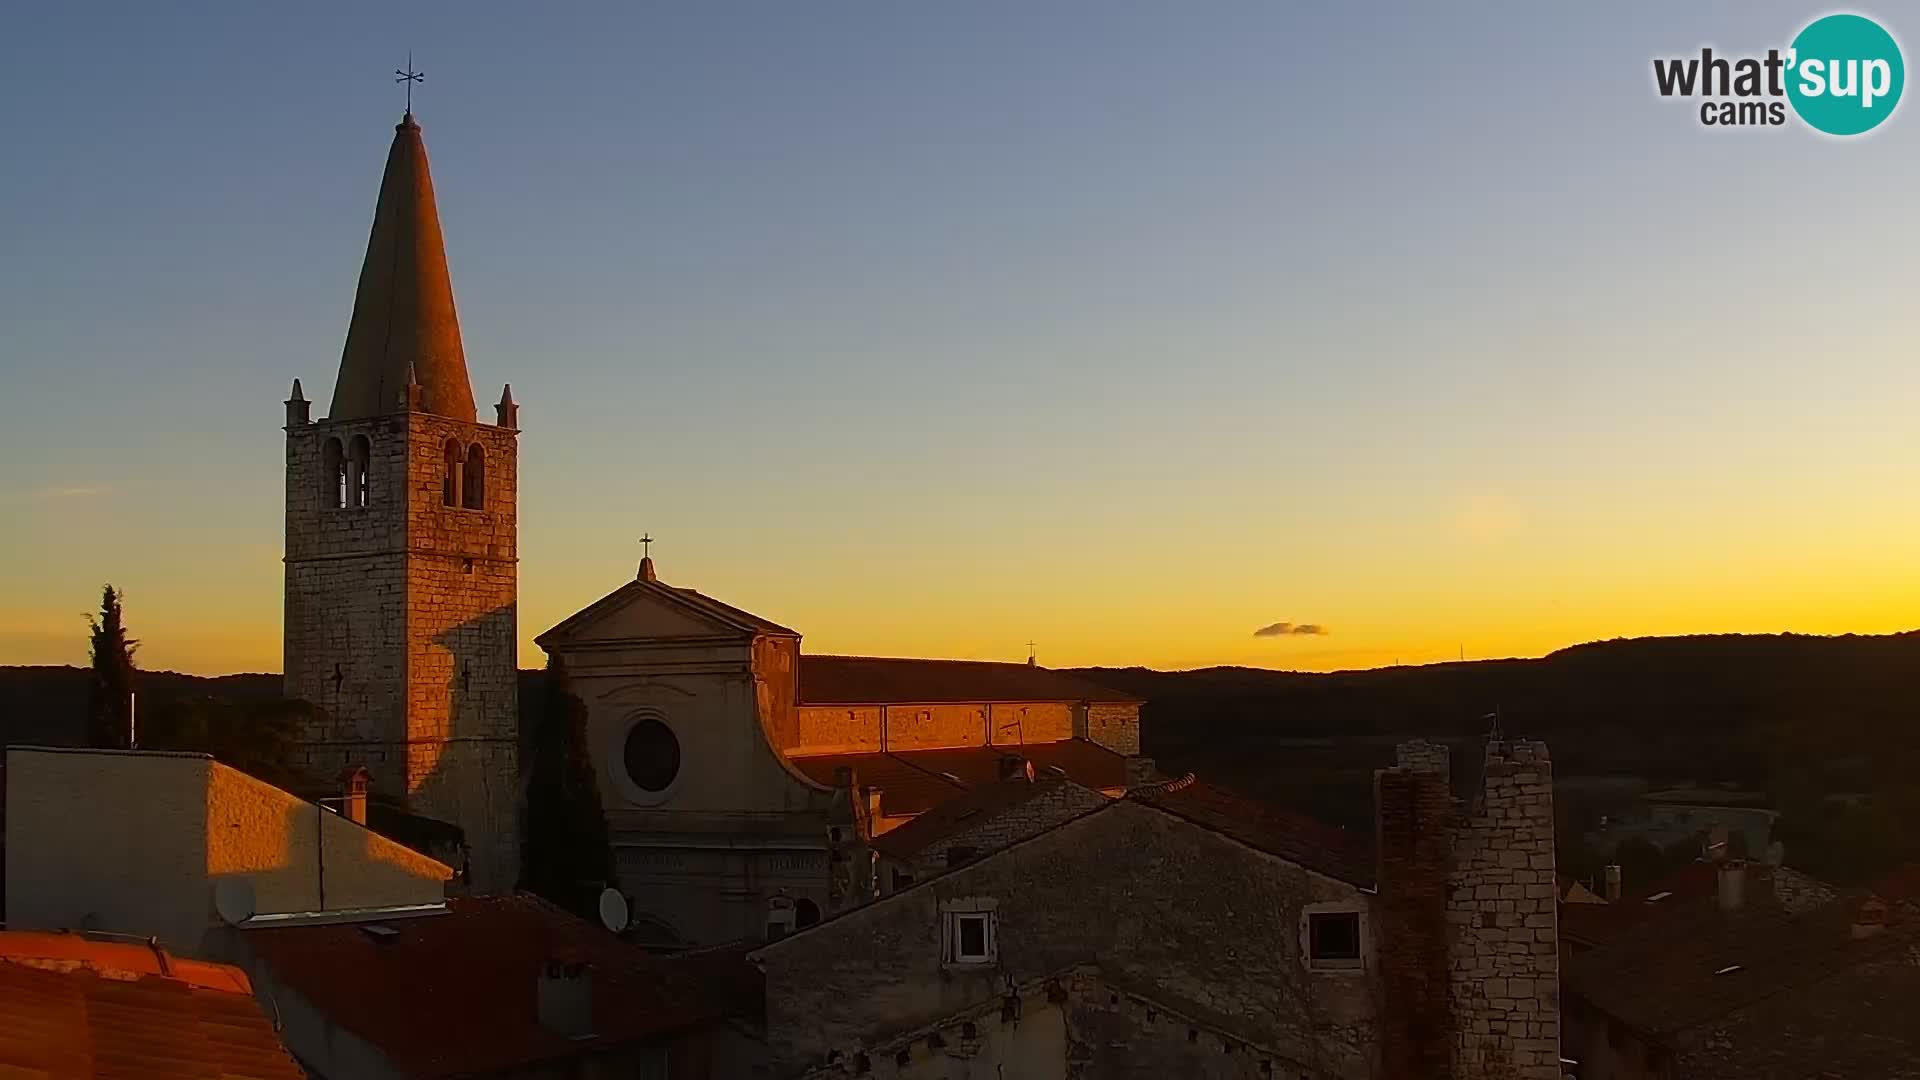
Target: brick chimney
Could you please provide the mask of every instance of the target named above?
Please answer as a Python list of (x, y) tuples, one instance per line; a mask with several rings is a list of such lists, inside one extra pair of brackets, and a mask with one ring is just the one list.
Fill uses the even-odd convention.
[(1452, 1080), (1453, 1004), (1450, 989), (1448, 930), (1448, 894), (1451, 858), (1451, 808), (1445, 746), (1436, 755), (1428, 753), (1431, 743), (1403, 746), (1398, 766), (1375, 773), (1377, 879), (1379, 929), (1375, 937), (1382, 995), (1380, 1028), (1383, 1074), (1403, 1080)]
[(1621, 866), (1617, 864), (1608, 864), (1603, 868), (1604, 898), (1608, 903), (1617, 903), (1621, 901), (1623, 894), (1623, 874)]
[(1480, 788), (1455, 833), (1447, 917), (1454, 929), (1449, 966), (1454, 1023), (1453, 1080), (1561, 1080), (1557, 915), (1551, 762), (1544, 742), (1494, 738), (1486, 742)]
[(367, 804), (370, 779), (369, 771), (363, 766), (353, 766), (343, 771), (339, 777), (342, 793), (341, 816), (363, 827), (367, 824)]
[(586, 962), (552, 958), (544, 963), (537, 977), (536, 997), (537, 1019), (543, 1028), (569, 1038), (578, 1038), (593, 1035), (592, 981), (591, 968)]

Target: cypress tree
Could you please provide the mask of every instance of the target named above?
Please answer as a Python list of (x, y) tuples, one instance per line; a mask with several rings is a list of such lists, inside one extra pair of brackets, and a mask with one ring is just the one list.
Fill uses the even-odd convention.
[(562, 660), (550, 655), (546, 675), (546, 689), (532, 744), (527, 786), (526, 829), (519, 886), (587, 919), (597, 918), (597, 898), (601, 889), (615, 883), (614, 863), (609, 835), (587, 742), (588, 709), (569, 686)]
[(99, 616), (88, 616), (91, 632), (91, 659), (92, 669), (87, 736), (89, 745), (97, 748), (130, 749), (130, 726), (133, 719), (134, 652), (139, 643), (128, 637), (123, 619), (121, 596), (110, 583), (103, 587)]

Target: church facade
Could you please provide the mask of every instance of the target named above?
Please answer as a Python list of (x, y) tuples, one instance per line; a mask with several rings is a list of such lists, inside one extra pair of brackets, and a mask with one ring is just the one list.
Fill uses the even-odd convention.
[(457, 827), (465, 850), (444, 854), (464, 865), (466, 886), (481, 893), (510, 890), (516, 877), (519, 802), (516, 637), (516, 407), (505, 391), (490, 424), (476, 416), (421, 130), (410, 113), (395, 128), (330, 408), (316, 420), (297, 379), (286, 403), (284, 692), (321, 710), (301, 736), (301, 766), (317, 778), (364, 766), (376, 796), (413, 815)]
[(1019, 775), (1066, 778), (1114, 797), (1152, 772), (1138, 752), (1139, 700), (1032, 664), (804, 655), (799, 632), (696, 592), (663, 583), (647, 558), (634, 579), (535, 639), (566, 671), (570, 689), (588, 706), (590, 747), (615, 849), (617, 868), (642, 938), (661, 945), (699, 945), (782, 934), (871, 900), (889, 887), (877, 874), (873, 840), (945, 803)]

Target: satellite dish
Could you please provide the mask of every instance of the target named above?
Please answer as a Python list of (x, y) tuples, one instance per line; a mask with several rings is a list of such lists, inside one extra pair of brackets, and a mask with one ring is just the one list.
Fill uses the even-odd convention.
[(604, 889), (599, 898), (598, 909), (601, 920), (606, 928), (615, 933), (621, 933), (628, 928), (630, 917), (630, 908), (626, 897), (617, 889), (610, 887)]
[(213, 891), (213, 898), (216, 911), (221, 920), (229, 925), (238, 925), (253, 917), (257, 911), (255, 891), (247, 877), (227, 877), (216, 880)]

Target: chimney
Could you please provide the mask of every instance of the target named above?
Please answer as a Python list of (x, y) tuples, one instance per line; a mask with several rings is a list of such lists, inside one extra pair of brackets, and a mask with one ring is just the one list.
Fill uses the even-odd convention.
[(1375, 772), (1377, 916), (1376, 941), (1380, 942), (1379, 974), (1382, 994), (1381, 1052), (1385, 1075), (1408, 1080), (1441, 1080), (1449, 1075), (1454, 1026), (1454, 1003), (1450, 987), (1448, 899), (1453, 863), (1450, 796), (1445, 775), (1433, 769), (1409, 766), (1403, 754), (1401, 765)]
[(998, 779), (1003, 782), (1026, 778), (1030, 779), (1028, 772), (1026, 760), (1020, 755), (1001, 755), (998, 761)]
[(1152, 783), (1157, 775), (1157, 769), (1153, 758), (1139, 755), (1126, 757), (1124, 764), (1126, 786), (1135, 787)]
[(1621, 901), (1623, 894), (1623, 886), (1622, 867), (1617, 864), (1609, 864), (1603, 868), (1604, 892), (1604, 898), (1609, 903), (1617, 903)]
[(583, 1038), (593, 1035), (592, 985), (591, 968), (587, 963), (554, 958), (546, 961), (537, 977), (537, 1018), (542, 1027), (568, 1038)]
[(342, 772), (339, 778), (342, 790), (341, 815), (356, 824), (363, 826), (367, 825), (367, 805), (369, 785), (369, 772), (364, 766), (353, 766)]
[(1738, 860), (1723, 860), (1717, 864), (1718, 892), (1718, 908), (1724, 912), (1732, 912), (1743, 906), (1745, 887), (1745, 863)]

